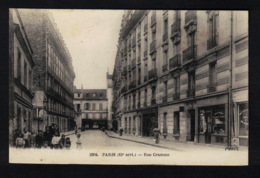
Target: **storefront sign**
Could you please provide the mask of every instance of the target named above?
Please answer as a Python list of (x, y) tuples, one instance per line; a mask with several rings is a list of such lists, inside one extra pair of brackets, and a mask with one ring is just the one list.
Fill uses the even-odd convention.
[(248, 90), (244, 90), (246, 91), (241, 91), (233, 93), (233, 101), (235, 102), (239, 102), (248, 101)]

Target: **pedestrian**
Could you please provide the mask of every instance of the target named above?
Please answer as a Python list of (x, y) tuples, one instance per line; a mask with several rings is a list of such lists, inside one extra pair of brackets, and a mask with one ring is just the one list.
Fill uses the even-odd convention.
[(158, 128), (154, 128), (153, 130), (154, 134), (154, 140), (157, 145), (159, 142), (159, 134), (161, 134), (160, 130)]
[(29, 132), (28, 131), (26, 127), (25, 126), (24, 131), (23, 138), (25, 142), (25, 144), (24, 148), (29, 148), (30, 146), (30, 139), (31, 133)]
[(60, 137), (58, 133), (59, 132), (55, 132), (55, 136), (53, 137), (51, 142), (52, 148), (57, 149), (59, 148), (59, 143)]
[(20, 134), (18, 135), (15, 142), (16, 148), (24, 148), (25, 144), (25, 142), (23, 138), (23, 134), (22, 133), (18, 133)]
[(65, 147), (66, 149), (70, 149), (71, 145), (71, 142), (69, 137), (66, 137)]
[(58, 125), (55, 124), (54, 127), (54, 131), (58, 133), (58, 136), (60, 136), (60, 131)]
[(37, 135), (36, 136), (35, 142), (36, 144), (36, 148), (41, 148), (43, 145), (44, 141), (43, 132), (40, 130), (39, 130)]
[(59, 141), (59, 147), (62, 149), (66, 148), (65, 147), (66, 142), (65, 137), (65, 136), (63, 133)]
[(18, 136), (22, 133), (21, 132), (19, 129), (15, 129), (13, 133), (13, 146), (16, 146), (16, 141), (17, 137), (20, 137)]
[(123, 130), (123, 128), (121, 126), (119, 129), (119, 135), (122, 136)]
[(75, 131), (75, 135), (77, 135), (77, 126), (75, 126), (74, 129)]
[(78, 149), (82, 149), (82, 144), (80, 139), (81, 135), (79, 134), (77, 134), (76, 148)]
[(49, 125), (49, 131), (52, 136), (56, 135), (55, 134), (55, 123), (52, 123), (50, 127)]
[(53, 135), (50, 129), (52, 127), (46, 126), (45, 129), (45, 131), (43, 135), (44, 139), (44, 140), (48, 142), (48, 146), (51, 146), (51, 142)]
[(30, 142), (31, 147), (34, 148), (36, 147), (36, 134), (33, 130), (31, 133)]

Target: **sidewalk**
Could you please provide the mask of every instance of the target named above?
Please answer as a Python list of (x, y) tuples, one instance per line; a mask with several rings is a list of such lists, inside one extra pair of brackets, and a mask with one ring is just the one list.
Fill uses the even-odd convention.
[[(145, 137), (137, 136), (125, 135), (119, 136), (119, 134), (112, 131), (110, 131), (106, 130), (105, 132), (109, 137), (123, 140), (130, 141), (142, 144), (153, 146), (166, 149), (178, 151), (184, 151), (182, 152), (191, 151), (225, 151), (226, 146), (219, 145), (205, 144), (198, 144), (191, 142), (186, 142), (186, 143), (170, 141), (163, 140), (161, 139), (159, 143), (160, 144), (155, 144), (153, 140), (153, 137)], [(239, 151), (248, 151), (248, 147), (241, 147), (240, 146)]]
[[(70, 130), (72, 131), (64, 132), (60, 133), (60, 135), (64, 134), (65, 136), (74, 135), (75, 135), (75, 130)], [(79, 129), (77, 133), (80, 133), (82, 131), (80, 130)]]

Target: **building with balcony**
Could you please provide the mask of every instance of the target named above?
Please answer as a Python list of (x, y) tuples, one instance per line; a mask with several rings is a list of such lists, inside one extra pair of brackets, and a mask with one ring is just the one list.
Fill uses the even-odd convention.
[[(46, 10), (38, 10), (19, 9), (20, 15), (24, 25), (24, 29), (26, 30), (28, 38), (34, 52), (33, 57), (35, 63), (35, 67), (33, 71), (32, 80), (33, 85), (31, 85), (34, 91), (43, 91), (35, 93), (41, 93), (43, 92), (46, 97), (47, 103), (46, 113), (41, 118), (39, 125), (39, 130), (45, 130), (45, 127), (53, 123), (57, 124), (59, 126), (60, 132), (63, 132), (74, 129), (74, 117), (73, 94), (73, 83), (75, 76), (74, 70), (72, 64), (72, 60), (69, 52), (50, 13)], [(37, 116), (38, 118), (36, 111), (33, 117), (36, 121)]]
[[(158, 127), (167, 140), (182, 142), (191, 142), (205, 144), (216, 144), (225, 146), (233, 144), (248, 145), (248, 11), (222, 11), (214, 10), (210, 11), (182, 10), (126, 10), (122, 22), (113, 76), (113, 102), (114, 114), (119, 126), (123, 128), (125, 133), (138, 136), (152, 136), (154, 127)], [(127, 45), (132, 38), (137, 38), (137, 45), (131, 48)], [(140, 58), (140, 62), (136, 62), (129, 70), (125, 71), (124, 68), (134, 63), (132, 61)]]
[[(31, 132), (33, 123), (33, 104), (32, 106), (33, 94), (32, 85), (33, 69), (35, 65), (33, 58), (33, 51), (21, 18), (20, 13), (17, 9), (10, 9), (9, 14), (9, 76), (9, 129), (9, 135), (12, 136), (15, 129), (19, 129), (22, 132), (24, 128), (28, 128)], [(14, 141), (10, 136), (10, 145)]]
[(108, 119), (111, 123), (111, 118), (108, 113), (108, 109), (112, 110), (108, 108), (108, 103), (107, 90), (105, 89), (83, 89), (83, 87), (80, 89), (76, 89), (76, 87), (74, 87), (74, 101), (73, 101), (76, 114), (76, 120), (77, 126), (78, 128), (93, 129), (99, 129), (103, 127), (107, 128), (111, 128), (111, 124), (110, 122), (108, 127)]

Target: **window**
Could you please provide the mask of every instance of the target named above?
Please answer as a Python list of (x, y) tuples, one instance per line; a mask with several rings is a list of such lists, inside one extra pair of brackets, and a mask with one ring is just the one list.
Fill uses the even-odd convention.
[(32, 72), (33, 71), (29, 70), (29, 79), (28, 84), (29, 82), (29, 87), (28, 87), (31, 92), (32, 87), (32, 83), (31, 82), (33, 81), (32, 76)]
[(136, 94), (133, 94), (133, 109), (137, 108), (135, 107), (136, 101)]
[(168, 33), (168, 17), (166, 17), (164, 21), (164, 34), (167, 35)]
[(164, 93), (165, 101), (167, 101), (168, 89), (167, 81), (165, 82), (164, 83)]
[(145, 100), (146, 105), (147, 103), (147, 89), (145, 89), (145, 99), (144, 97)]
[(212, 84), (216, 82), (216, 69), (215, 65), (216, 67), (216, 62), (213, 62), (209, 64), (209, 83)]
[(80, 97), (80, 93), (78, 93), (78, 97)]
[(92, 103), (92, 110), (96, 110), (96, 104), (94, 103)]
[(208, 14), (208, 49), (210, 49), (215, 46), (217, 45), (217, 24), (218, 18), (217, 18), (218, 16), (216, 11), (209, 11)]
[(163, 133), (167, 133), (167, 113), (164, 113), (163, 122)]
[(96, 93), (92, 93), (92, 97), (96, 97)]
[(101, 103), (99, 103), (99, 110), (103, 110), (103, 104)]
[(174, 80), (174, 87), (175, 85), (174, 92), (175, 92), (174, 99), (179, 99), (180, 91), (180, 77), (178, 76), (179, 77), (175, 77)]
[(248, 136), (249, 123), (248, 112), (248, 104), (246, 103), (241, 103), (239, 104), (238, 105), (238, 109), (239, 125), (239, 135), (242, 136)]
[(104, 94), (100, 93), (100, 97), (104, 96), (102, 95)]
[(141, 67), (139, 65), (138, 70), (138, 84), (142, 84), (140, 83), (141, 81)]
[(146, 77), (148, 74), (148, 67), (146, 62), (144, 66), (144, 71)]
[(180, 133), (180, 125), (179, 116), (179, 112), (174, 112), (174, 129), (173, 133), (177, 135), (181, 134)]
[(85, 103), (85, 110), (89, 110), (89, 103)]
[(188, 95), (187, 93), (188, 97), (196, 95), (195, 94), (195, 71), (191, 71), (190, 73), (189, 71), (188, 78)]
[(168, 64), (168, 51), (164, 51), (163, 54), (163, 64), (166, 65)]
[(27, 87), (28, 87), (27, 82), (27, 75), (28, 77), (27, 72), (27, 64), (24, 60), (24, 86)]
[(21, 74), (22, 76), (21, 71), (21, 61), (22, 63), (21, 58), (21, 53), (18, 47), (17, 49), (18, 52), (17, 57), (17, 78), (21, 83)]

